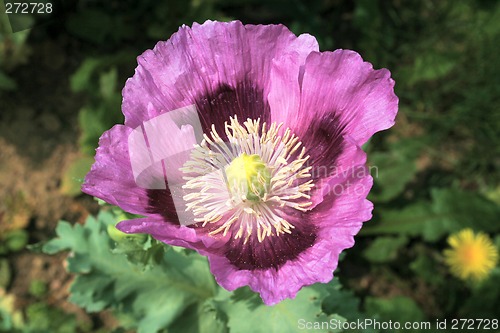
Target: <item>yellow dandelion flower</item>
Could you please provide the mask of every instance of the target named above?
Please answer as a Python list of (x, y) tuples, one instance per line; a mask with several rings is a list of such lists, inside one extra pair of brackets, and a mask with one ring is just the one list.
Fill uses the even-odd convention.
[(498, 259), (498, 251), (488, 235), (479, 231), (476, 235), (471, 229), (464, 229), (459, 232), (451, 235), (448, 239), (448, 244), (452, 247), (444, 251), (445, 261), (454, 275), (463, 280), (469, 280), (480, 281), (487, 277), (492, 269), (495, 267)]

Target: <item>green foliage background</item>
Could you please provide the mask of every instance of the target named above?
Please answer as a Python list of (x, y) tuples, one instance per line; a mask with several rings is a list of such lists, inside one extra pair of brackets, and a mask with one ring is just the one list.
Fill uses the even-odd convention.
[[(69, 251), (68, 270), (77, 276), (71, 287), (71, 301), (90, 312), (111, 309), (120, 322), (115, 331), (137, 330), (143, 332), (295, 332), (300, 317), (312, 322), (351, 321), (367, 318), (397, 321), (431, 321), (455, 318), (500, 318), (500, 271), (498, 266), (482, 284), (471, 286), (452, 277), (443, 262), (442, 252), (449, 234), (467, 227), (488, 233), (500, 246), (500, 60), (500, 2), (492, 0), (433, 1), (429, 0), (326, 0), (310, 1), (288, 0), (245, 0), (89, 1), (55, 2), (59, 9), (51, 18), (28, 17), (21, 23), (33, 29), (14, 33), (9, 30), (14, 17), (1, 16), (0, 53), (0, 95), (16, 91), (16, 67), (27, 64), (34, 66), (27, 53), (31, 43), (49, 40), (59, 43), (73, 60), (73, 70), (63, 75), (73, 94), (67, 98), (84, 100), (78, 116), (79, 146), (83, 156), (65, 171), (62, 187), (68, 196), (81, 196), (78, 179), (82, 179), (90, 167), (99, 136), (114, 124), (124, 122), (120, 110), (122, 86), (135, 69), (137, 56), (160, 40), (165, 40), (183, 24), (190, 25), (194, 21), (239, 19), (246, 23), (284, 23), (297, 34), (308, 32), (316, 37), (322, 50), (354, 49), (377, 68), (391, 69), (400, 101), (400, 110), (395, 127), (377, 135), (365, 146), (375, 183), (370, 198), (375, 204), (374, 218), (362, 228), (355, 247), (347, 251), (332, 284), (312, 286), (301, 291), (295, 300), (288, 300), (273, 308), (264, 307), (256, 295), (244, 288), (234, 293), (223, 292), (214, 282), (205, 259), (188, 251), (164, 246), (147, 237), (124, 237), (113, 233), (113, 226), (124, 214), (106, 207), (83, 225), (71, 225), (73, 221), (59, 223), (55, 239), (42, 246), (45, 253)], [(105, 332), (108, 328), (81, 325), (76, 318), (46, 304), (43, 286), (34, 284), (32, 291), (38, 300), (21, 312), (12, 305), (8, 294), (0, 294), (0, 332)], [(10, 254), (22, 249), (29, 239), (25, 230), (16, 230), (0, 237), (0, 288), (5, 288), (13, 277), (6, 260)]]

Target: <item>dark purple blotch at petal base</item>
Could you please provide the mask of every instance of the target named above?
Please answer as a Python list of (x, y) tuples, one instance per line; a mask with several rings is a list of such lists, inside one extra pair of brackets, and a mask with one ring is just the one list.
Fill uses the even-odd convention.
[(221, 84), (213, 91), (204, 93), (195, 99), (195, 102), (201, 122), (204, 133), (206, 134), (210, 133), (213, 124), (217, 132), (223, 139), (227, 139), (224, 127), (224, 123), (229, 121), (230, 117), (236, 117), (242, 122), (248, 119), (256, 119), (260, 118), (262, 122), (269, 122), (270, 116), (270, 109), (262, 88), (258, 87), (255, 83), (248, 79), (238, 82), (234, 88), (227, 84)]
[(147, 212), (151, 214), (157, 214), (163, 217), (166, 223), (169, 223), (179, 225), (179, 220), (171, 193), (169, 188), (165, 189), (147, 189), (148, 203)]
[(245, 245), (243, 238), (236, 239), (232, 238), (224, 248), (223, 254), (233, 265), (239, 269), (250, 271), (272, 269), (277, 270), (288, 261), (296, 259), (303, 251), (313, 246), (316, 240), (318, 230), (313, 221), (309, 220), (307, 214), (300, 212), (289, 212), (293, 214), (287, 217), (287, 221), (295, 227), (290, 234), (286, 233), (278, 236), (265, 237), (262, 242), (258, 242), (257, 237), (251, 237)]
[(341, 123), (340, 117), (332, 109), (332, 113), (328, 113), (323, 117), (316, 117), (312, 119), (311, 123), (302, 126), (307, 128), (304, 133), (300, 136), (304, 146), (307, 149), (306, 154), (311, 156), (307, 166), (312, 166), (312, 178), (315, 183), (318, 179), (325, 178), (329, 178), (333, 170), (336, 166), (338, 157), (343, 153), (345, 147), (344, 136), (345, 125)]

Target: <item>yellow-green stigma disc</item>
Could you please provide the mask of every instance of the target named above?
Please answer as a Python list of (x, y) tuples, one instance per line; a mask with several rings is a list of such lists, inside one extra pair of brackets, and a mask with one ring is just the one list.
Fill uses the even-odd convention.
[(229, 188), (232, 193), (238, 192), (245, 195), (247, 200), (256, 201), (260, 201), (269, 188), (271, 174), (268, 168), (261, 158), (257, 154), (249, 155), (243, 153), (232, 161), (225, 169)]

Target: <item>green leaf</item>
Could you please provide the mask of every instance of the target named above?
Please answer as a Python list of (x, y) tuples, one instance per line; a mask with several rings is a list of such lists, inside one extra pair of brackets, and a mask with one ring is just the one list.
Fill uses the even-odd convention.
[(38, 280), (33, 280), (30, 284), (29, 290), (30, 294), (37, 298), (41, 298), (47, 294), (47, 285), (44, 281)]
[(52, 307), (40, 302), (32, 304), (27, 308), (26, 312), (27, 322), (22, 332), (27, 333), (52, 332), (57, 333), (72, 333), (77, 332), (78, 323), (75, 316), (65, 313), (59, 309)]
[(464, 301), (459, 314), (461, 317), (484, 318), (498, 318), (498, 310), (500, 306), (500, 284), (498, 283), (500, 280), (500, 268), (496, 267), (491, 272), (488, 278), (475, 287), (472, 291), (471, 295), (466, 299)]
[(363, 254), (366, 259), (374, 263), (385, 263), (394, 260), (397, 256), (398, 251), (401, 247), (405, 246), (408, 242), (408, 238), (404, 236), (394, 237), (389, 236), (385, 237), (377, 237), (364, 252)]
[[(111, 251), (116, 254), (124, 254), (131, 263), (144, 267), (148, 267), (152, 265), (161, 263), (166, 249), (169, 249), (161, 243), (152, 238), (150, 235), (142, 234), (124, 234), (113, 226), (108, 226), (108, 233), (116, 242), (115, 248)], [(117, 232), (121, 233), (121, 238), (117, 237)]]
[[(365, 306), (367, 314), (373, 318), (380, 318), (380, 321), (390, 322), (389, 321), (401, 323), (402, 327), (405, 323), (422, 321), (426, 318), (423, 312), (413, 299), (403, 296), (397, 296), (389, 299), (385, 299), (372, 297), (367, 297), (365, 301)], [(412, 332), (410, 329), (408, 332)]]
[(490, 189), (489, 189), (484, 193), (485, 197), (498, 205), (500, 205), (500, 185), (499, 185), (494, 188)]
[(428, 283), (434, 285), (440, 285), (444, 283), (444, 272), (440, 271), (441, 266), (439, 265), (432, 252), (427, 248), (423, 246), (416, 246), (417, 255), (416, 259), (411, 262), (409, 266), (413, 273)]
[(78, 92), (82, 91), (91, 87), (92, 77), (98, 68), (102, 66), (103, 60), (100, 58), (93, 58), (87, 57), (79, 67), (75, 73), (70, 77), (70, 84), (72, 92)]
[(78, 117), (81, 134), (79, 140), (80, 147), (83, 153), (88, 155), (93, 156), (98, 145), (98, 141), (101, 135), (115, 124), (123, 122), (123, 116), (120, 110), (120, 95), (115, 93), (109, 100), (102, 100), (95, 106), (86, 106), (80, 109)]
[(434, 224), (428, 223), (424, 233), (425, 238), (432, 241), (437, 240), (442, 236), (469, 227), (475, 230), (480, 230), (486, 232), (495, 232), (500, 231), (500, 224), (497, 222), (500, 215), (500, 206), (475, 193), (468, 192), (451, 189), (435, 189), (430, 192), (433, 200), (433, 210), (439, 222)]
[(401, 209), (379, 209), (379, 221), (367, 225), (361, 230), (360, 235), (398, 234), (413, 236), (421, 234), (426, 223), (433, 223), (435, 220), (430, 204), (426, 202), (417, 202)]
[(301, 330), (305, 331), (314, 329), (315, 332), (340, 332), (340, 329), (331, 329), (330, 320), (341, 322), (346, 320), (338, 315), (333, 315), (327, 316), (322, 310), (322, 303), (324, 298), (328, 295), (328, 291), (325, 285), (318, 284), (316, 285), (304, 288), (298, 293), (295, 299), (287, 299), (274, 306), (265, 306), (256, 294), (246, 299), (243, 298), (241, 294), (231, 301), (219, 304), (226, 313), (228, 317), (228, 326), (232, 332), (261, 333), (266, 333), (295, 332)]
[(206, 332), (217, 333), (224, 333), (229, 332), (224, 319), (225, 314), (222, 313), (213, 300), (209, 300), (203, 303), (194, 304), (186, 309), (184, 313), (168, 328), (168, 333), (182, 333), (186, 332), (195, 333), (202, 333)]
[(83, 155), (72, 162), (63, 172), (60, 189), (61, 193), (71, 196), (76, 196), (82, 193), (81, 188), (85, 175), (89, 172), (92, 165), (94, 161), (94, 158), (86, 155)]
[(370, 172), (374, 178), (375, 183), (373, 191), (371, 193), (371, 198), (376, 201), (385, 202), (393, 199), (403, 191), (406, 185), (414, 178), (416, 171), (416, 167), (413, 159), (410, 158), (398, 150), (392, 150), (388, 152), (375, 152), (370, 155)]
[(441, 54), (434, 52), (428, 52), (430, 53), (420, 55), (416, 57), (413, 67), (411, 70), (411, 75), (409, 81), (410, 85), (423, 81), (427, 81), (436, 80), (444, 77), (454, 69), (457, 63), (456, 56), (450, 55)]
[(322, 307), (324, 312), (327, 314), (339, 314), (349, 320), (353, 320), (359, 318), (360, 316), (359, 308), (360, 304), (359, 299), (357, 299), (352, 291), (343, 289), (336, 277), (331, 282), (327, 284), (328, 294), (323, 301)]
[(11, 271), (9, 264), (7, 259), (0, 259), (0, 289), (5, 289), (8, 285), (10, 282), (12, 274)]
[(99, 84), (100, 82), (100, 91), (101, 97), (108, 100), (113, 98), (114, 94), (116, 94), (117, 82), (118, 76), (116, 67), (112, 67), (109, 71), (101, 74)]
[[(79, 123), (81, 130), (81, 134), (79, 141), (80, 146), (83, 153), (92, 156), (94, 155), (100, 136), (113, 125), (122, 121), (122, 116), (117, 112), (112, 112), (103, 104), (97, 107), (83, 107), (79, 113)], [(118, 106), (115, 110), (119, 110)]]
[(496, 247), (500, 250), (500, 235), (497, 235), (494, 239), (494, 243)]
[(17, 85), (15, 81), (8, 76), (2, 71), (0, 69), (0, 90), (13, 90), (17, 89)]
[[(57, 253), (61, 251), (68, 250), (75, 248), (79, 249), (79, 252), (88, 252), (88, 246), (86, 240), (85, 232), (83, 226), (79, 224), (73, 226), (68, 222), (62, 221), (58, 223), (56, 229), (56, 233), (59, 237), (46, 243), (42, 248), (42, 252), (49, 254), (53, 254)], [(88, 221), (93, 217), (89, 217)]]
[(418, 202), (401, 209), (381, 209), (379, 212), (381, 220), (361, 230), (361, 235), (390, 234), (399, 234), (411, 236), (420, 235), (427, 241), (434, 242), (449, 234), (467, 227), (488, 232), (495, 232), (500, 230), (500, 226), (497, 222), (500, 215), (500, 207), (494, 203), (477, 194), (453, 189), (431, 189), (431, 202)]
[(15, 252), (24, 249), (28, 241), (28, 236), (29, 238), (27, 231), (22, 229), (17, 229), (19, 230), (13, 230), (8, 232), (5, 236), (5, 244), (8, 250)]
[(68, 271), (79, 274), (70, 288), (70, 300), (90, 312), (111, 308), (133, 317), (139, 333), (155, 332), (168, 326), (184, 313), (187, 308), (199, 302), (203, 302), (216, 294), (217, 287), (209, 270), (206, 258), (196, 254), (187, 254), (171, 250), (167, 251), (163, 256), (161, 264), (144, 269), (131, 263), (124, 254), (113, 253), (114, 243), (109, 236), (107, 230), (108, 225), (114, 225), (117, 221), (112, 213), (102, 211), (96, 219), (89, 217), (85, 224), (72, 226), (65, 222), (60, 222), (56, 230), (58, 238), (47, 243), (42, 249), (47, 253), (53, 253), (63, 250), (69, 250), (73, 253), (68, 259)]
[[(335, 277), (330, 283), (326, 285), (328, 290), (328, 296), (323, 301), (322, 309), (327, 314), (336, 314), (336, 315), (346, 319), (348, 323), (361, 321), (362, 323), (365, 319), (369, 319), (365, 314), (360, 311), (360, 301), (351, 290), (343, 289), (338, 281)], [(353, 327), (347, 331), (351, 332), (374, 333), (380, 331), (370, 327), (363, 327), (361, 326), (356, 329)], [(339, 326), (340, 326), (338, 321), (333, 322)], [(346, 321), (345, 320), (341, 320), (340, 324)]]
[(123, 51), (112, 55), (96, 57), (87, 57), (70, 77), (70, 87), (73, 92), (79, 92), (86, 91), (96, 97), (109, 97), (109, 91), (116, 92), (117, 80), (118, 77), (116, 67), (117, 66), (124, 63), (129, 63), (134, 58), (133, 54), (126, 51)]
[(33, 28), (34, 23), (35, 19), (33, 15), (26, 15), (26, 13), (15, 12), (13, 11), (9, 16), (8, 14), (11, 27), (14, 34), (14, 35), (18, 33), (18, 32), (22, 32), (27, 30)]

